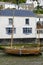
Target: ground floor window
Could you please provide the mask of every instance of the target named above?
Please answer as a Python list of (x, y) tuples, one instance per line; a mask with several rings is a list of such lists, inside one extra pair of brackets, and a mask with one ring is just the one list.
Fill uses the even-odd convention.
[(37, 30), (37, 33), (39, 33), (43, 34), (43, 29), (41, 30)]
[(32, 32), (32, 28), (23, 28), (23, 33), (26, 34), (31, 34)]
[[(12, 32), (12, 28), (8, 27), (7, 29), (6, 27), (6, 32), (7, 34), (11, 34)], [(16, 28), (14, 28), (14, 33), (16, 33)]]

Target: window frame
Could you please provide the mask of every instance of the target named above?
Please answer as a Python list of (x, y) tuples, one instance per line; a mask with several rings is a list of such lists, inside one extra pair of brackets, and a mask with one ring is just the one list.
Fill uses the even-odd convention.
[(31, 34), (32, 32), (32, 28), (30, 28), (24, 27), (23, 30), (23, 34)]
[[(12, 31), (12, 27), (6, 27), (6, 33), (10, 35), (11, 33), (12, 35), (11, 29)], [(14, 28), (14, 34), (16, 34), (16, 28)]]

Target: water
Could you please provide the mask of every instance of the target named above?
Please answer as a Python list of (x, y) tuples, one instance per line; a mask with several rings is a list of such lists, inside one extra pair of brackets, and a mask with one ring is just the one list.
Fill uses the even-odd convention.
[(34, 56), (13, 56), (15, 55), (11, 56), (13, 55), (8, 55), (4, 53), (0, 53), (0, 65), (43, 65), (43, 52), (42, 55)]

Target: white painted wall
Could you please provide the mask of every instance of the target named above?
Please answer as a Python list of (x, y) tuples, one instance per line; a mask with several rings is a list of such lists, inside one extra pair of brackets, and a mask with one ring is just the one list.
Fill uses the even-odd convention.
[(13, 8), (18, 9), (18, 6), (16, 4), (12, 4), (6, 3), (4, 6), (5, 9), (9, 8)]
[(26, 0), (26, 3), (32, 3), (34, 1), (30, 0)]
[(38, 3), (37, 5), (37, 1), (33, 1), (34, 7), (34, 8), (37, 7)]
[(40, 6), (43, 6), (43, 0), (38, 0)]
[(26, 0), (26, 3), (29, 4), (33, 4), (35, 9), (36, 6), (37, 8), (38, 3), (37, 5), (37, 1), (30, 0)]
[[(14, 17), (14, 26), (16, 29), (16, 34), (14, 34), (14, 38), (35, 38), (36, 36), (36, 21), (35, 23), (36, 19), (37, 18), (31, 17)], [(11, 38), (11, 35), (6, 34), (6, 27), (9, 26), (9, 18), (13, 18), (11, 17), (5, 17), (7, 16), (3, 17), (4, 16), (1, 17), (0, 15), (0, 39), (5, 38)], [(29, 35), (23, 34), (23, 29), (22, 28), (24, 27), (30, 27), (28, 28), (32, 27), (32, 34), (27, 34)], [(29, 18), (29, 25), (26, 25), (25, 23), (25, 19), (28, 18)]]

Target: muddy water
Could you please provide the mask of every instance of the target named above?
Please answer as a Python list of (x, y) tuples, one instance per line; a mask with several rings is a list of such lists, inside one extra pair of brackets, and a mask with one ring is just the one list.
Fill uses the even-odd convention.
[(42, 51), (42, 55), (34, 56), (29, 56), (31, 55), (27, 56), (13, 56), (15, 55), (11, 56), (13, 55), (8, 55), (4, 53), (0, 53), (0, 65), (43, 65), (43, 53)]

